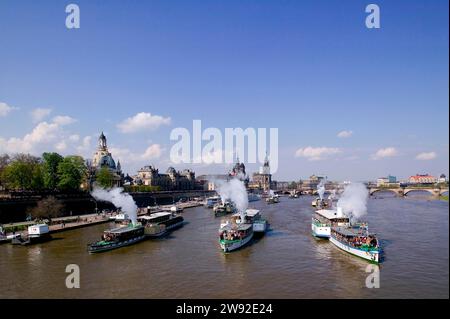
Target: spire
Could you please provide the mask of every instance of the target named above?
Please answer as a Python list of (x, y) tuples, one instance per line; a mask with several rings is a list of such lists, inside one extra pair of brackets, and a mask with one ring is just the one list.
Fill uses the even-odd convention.
[(264, 166), (269, 166), (269, 161), (268, 152), (266, 151), (265, 161), (264, 162)]
[(98, 146), (100, 150), (106, 150), (107, 148), (107, 141), (106, 137), (103, 132), (102, 130), (100, 137), (99, 135), (98, 144)]

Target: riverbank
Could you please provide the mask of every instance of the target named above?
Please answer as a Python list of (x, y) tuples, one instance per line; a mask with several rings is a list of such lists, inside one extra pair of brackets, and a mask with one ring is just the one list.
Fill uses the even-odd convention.
[[(76, 229), (108, 222), (110, 221), (110, 215), (105, 215), (91, 214), (89, 215), (84, 215), (74, 216), (55, 218), (52, 221), (52, 225), (49, 226), (50, 233), (56, 233), (64, 231)], [(36, 222), (26, 222), (6, 224), (3, 225), (6, 235), (19, 234), (23, 236), (27, 236), (27, 227), (36, 224)]]
[[(100, 224), (110, 222), (112, 214), (93, 214), (70, 216), (54, 218), (52, 219), (52, 223), (49, 227), (50, 233), (56, 233)], [(2, 225), (7, 235), (20, 234), (23, 236), (27, 235), (27, 227), (37, 223), (33, 221), (24, 221), (26, 222), (11, 223)], [(184, 210), (204, 205), (203, 203), (198, 201), (187, 201), (189, 202), (178, 203), (176, 206)], [(161, 210), (168, 211), (174, 205), (164, 205), (160, 206)]]

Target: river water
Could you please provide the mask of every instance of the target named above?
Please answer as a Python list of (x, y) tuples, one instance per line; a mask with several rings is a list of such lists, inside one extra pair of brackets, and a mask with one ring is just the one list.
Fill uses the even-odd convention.
[[(281, 198), (280, 204), (268, 205), (262, 201), (250, 203), (250, 207), (261, 209), (263, 214), (271, 222), (271, 231), (245, 248), (228, 254), (223, 254), (219, 249), (217, 236), (220, 218), (214, 218), (212, 211), (201, 207), (184, 210), (185, 226), (164, 239), (144, 242), (117, 250), (93, 255), (86, 253), (87, 244), (99, 239), (103, 230), (112, 225), (104, 224), (55, 234), (56, 239), (50, 242), (27, 247), (19, 247), (8, 244), (0, 246), (0, 298), (360, 298), (449, 298), (449, 203), (420, 196), (403, 198), (378, 196), (369, 200), (367, 220), (371, 231), (377, 233), (384, 249), (384, 262), (378, 267), (380, 288), (366, 288), (366, 278), (374, 269), (365, 261), (342, 252), (327, 241), (314, 239), (310, 234), (312, 208), (310, 204), (313, 197), (304, 196), (298, 199)], [(80, 266), (81, 284), (80, 289), (68, 289), (64, 283), (67, 275), (65, 271), (67, 264), (76, 264)]]

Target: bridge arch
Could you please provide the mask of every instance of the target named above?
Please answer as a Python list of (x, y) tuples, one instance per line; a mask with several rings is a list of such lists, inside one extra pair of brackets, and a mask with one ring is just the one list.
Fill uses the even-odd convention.
[(404, 195), (407, 196), (407, 194), (411, 193), (412, 192), (428, 192), (431, 196), (439, 195), (440, 191), (441, 190), (431, 189), (422, 188), (418, 189), (413, 188), (411, 189), (405, 189), (404, 191)]
[(401, 189), (397, 189), (381, 188), (377, 188), (375, 189), (371, 189), (369, 194), (372, 195), (379, 192), (388, 192), (393, 193), (398, 196), (400, 196), (402, 195), (401, 191), (402, 191)]

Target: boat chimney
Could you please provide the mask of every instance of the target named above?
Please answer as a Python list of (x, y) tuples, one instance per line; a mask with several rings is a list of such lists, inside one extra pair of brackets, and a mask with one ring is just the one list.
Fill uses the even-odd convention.
[(343, 217), (343, 211), (342, 207), (337, 207), (337, 215), (339, 218)]

